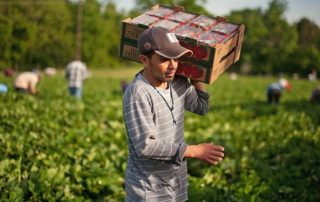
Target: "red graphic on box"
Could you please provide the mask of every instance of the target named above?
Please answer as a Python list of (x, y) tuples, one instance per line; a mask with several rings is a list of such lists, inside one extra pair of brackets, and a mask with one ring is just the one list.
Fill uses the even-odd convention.
[(221, 43), (227, 39), (228, 37), (224, 35), (211, 31), (210, 31), (203, 33), (199, 38), (199, 42), (203, 43), (212, 47), (213, 47), (217, 44)]
[(167, 29), (171, 31), (172, 31), (179, 27), (180, 24), (176, 22), (168, 20), (163, 20), (159, 21), (153, 24), (152, 27), (162, 27)]
[(180, 45), (192, 51), (193, 52), (193, 56), (192, 57), (197, 60), (200, 60), (205, 59), (208, 55), (208, 53), (207, 48), (204, 47), (200, 45), (193, 45), (188, 43), (182, 42), (180, 42)]
[(198, 67), (195, 65), (190, 64), (186, 63), (179, 63), (178, 69), (177, 69), (176, 73), (184, 76), (189, 77), (193, 79), (197, 80), (204, 76), (205, 71), (204, 70), (203, 68)]
[(216, 24), (217, 24), (217, 20), (206, 16), (201, 15), (191, 21), (191, 23), (193, 26), (200, 27), (205, 30), (206, 30), (210, 27)]
[(195, 48), (193, 50), (193, 58), (198, 59), (196, 60), (200, 60), (206, 58), (208, 53), (207, 54), (207, 49), (205, 47), (199, 46), (195, 46)]
[(192, 38), (196, 39), (197, 37), (202, 31), (200, 28), (195, 27), (188, 25), (181, 27), (176, 30), (175, 33), (177, 36), (184, 37)]
[(168, 19), (178, 22), (183, 23), (185, 23), (191, 20), (197, 16), (194, 14), (183, 12), (179, 12), (177, 13), (176, 13), (170, 16), (169, 17)]
[(238, 29), (238, 25), (233, 24), (224, 22), (221, 22), (217, 24), (212, 28), (211, 32), (212, 31), (227, 35), (228, 36), (234, 32)]

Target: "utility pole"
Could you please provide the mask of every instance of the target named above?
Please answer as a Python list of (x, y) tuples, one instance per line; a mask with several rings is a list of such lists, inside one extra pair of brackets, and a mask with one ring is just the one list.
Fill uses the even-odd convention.
[(77, 25), (76, 42), (76, 58), (77, 60), (81, 60), (81, 42), (82, 26), (83, 10), (83, 5), (82, 0), (79, 0), (78, 4), (77, 21)]

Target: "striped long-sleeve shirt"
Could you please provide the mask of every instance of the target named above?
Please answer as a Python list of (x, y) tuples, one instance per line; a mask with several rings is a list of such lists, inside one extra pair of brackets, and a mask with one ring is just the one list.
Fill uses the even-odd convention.
[[(185, 109), (198, 114), (202, 115), (208, 112), (208, 103), (209, 95), (201, 91), (197, 91), (189, 82), (186, 78), (178, 76), (171, 82), (172, 95), (174, 107), (172, 116), (170, 112), (171, 103), (170, 88), (166, 90), (157, 89), (159, 92), (152, 86), (139, 74), (126, 89), (123, 102), (124, 117), (125, 121), (128, 139), (128, 148), (129, 152), (125, 179), (126, 201), (149, 201), (183, 201), (187, 200), (187, 190), (188, 186), (187, 177), (187, 166), (186, 161), (183, 156), (187, 146), (184, 140), (184, 113)], [(173, 117), (176, 121), (176, 124), (173, 123)]]

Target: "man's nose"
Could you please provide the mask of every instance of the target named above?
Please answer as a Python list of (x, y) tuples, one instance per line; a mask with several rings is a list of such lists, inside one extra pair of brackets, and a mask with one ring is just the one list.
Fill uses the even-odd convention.
[(178, 61), (175, 59), (171, 59), (169, 60), (170, 62), (169, 66), (175, 68), (177, 67)]

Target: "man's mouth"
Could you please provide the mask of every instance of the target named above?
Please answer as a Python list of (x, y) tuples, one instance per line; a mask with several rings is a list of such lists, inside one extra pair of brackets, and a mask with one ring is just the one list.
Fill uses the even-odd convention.
[(173, 77), (175, 75), (175, 71), (169, 71), (171, 72), (167, 72), (166, 75), (166, 76), (171, 77)]

